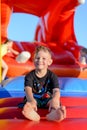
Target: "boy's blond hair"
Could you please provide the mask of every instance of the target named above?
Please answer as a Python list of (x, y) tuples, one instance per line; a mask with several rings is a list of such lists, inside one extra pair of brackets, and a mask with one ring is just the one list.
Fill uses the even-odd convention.
[(37, 47), (34, 54), (34, 59), (35, 57), (38, 53), (38, 52), (42, 50), (42, 51), (47, 52), (50, 54), (50, 55), (52, 59), (52, 53), (50, 49), (51, 48), (49, 48), (45, 46), (43, 46), (41, 45)]

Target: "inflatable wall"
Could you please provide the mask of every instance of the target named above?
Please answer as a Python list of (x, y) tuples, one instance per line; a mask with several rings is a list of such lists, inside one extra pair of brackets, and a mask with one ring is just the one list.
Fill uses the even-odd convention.
[(13, 77), (17, 76), (24, 75), (29, 71), (31, 71), (34, 67), (32, 62), (33, 54), (34, 50), (37, 45), (43, 45), (47, 46), (52, 50), (53, 54), (53, 61), (54, 61), (50, 69), (55, 72), (58, 76), (65, 76), (87, 78), (87, 70), (83, 68), (87, 68), (87, 65), (83, 65), (79, 63), (79, 52), (81, 48), (82, 47), (78, 45), (76, 38), (74, 30), (74, 17), (76, 9), (76, 7), (85, 2), (84, 0), (62, 0), (64, 1), (58, 0), (30, 0), (26, 1), (22, 0), (9, 0), (11, 1), (5, 0), (1, 0), (1, 39), (2, 45), (8, 37), (8, 33), (7, 32), (8, 26), (10, 19), (12, 13), (26, 13), (34, 15), (38, 17), (39, 17), (39, 19), (38, 24), (36, 28), (35, 39), (33, 39), (37, 42), (23, 42), (25, 41), (18, 42), (13, 40), (15, 39), (12, 39), (14, 43), (12, 47), (16, 49), (20, 52), (24, 50), (28, 50), (31, 54), (31, 58), (28, 62), (24, 64), (20, 64), (15, 61), (15, 57), (11, 54), (7, 54), (4, 58), (7, 63), (9, 67), (8, 73), (7, 76), (9, 77)]
[[(31, 54), (31, 58), (25, 63), (18, 63), (15, 59), (16, 57), (11, 53), (9, 53), (3, 57), (7, 64), (8, 64), (9, 68), (7, 75), (9, 79), (9, 77), (13, 77), (4, 87), (0, 87), (0, 123), (0, 130), (14, 130), (19, 128), (21, 130), (31, 130), (36, 129), (40, 130), (45, 128), (48, 129), (53, 130), (55, 126), (55, 130), (74, 130), (72, 129), (78, 130), (76, 129), (83, 130), (87, 130), (87, 65), (82, 65), (84, 64), (79, 63), (79, 52), (81, 48), (82, 47), (78, 45), (76, 38), (74, 30), (74, 17), (76, 9), (76, 7), (85, 2), (84, 0), (1, 0), (1, 43), (3, 44), (6, 40), (8, 37), (8, 32), (7, 32), (9, 21), (10, 23), (10, 18), (12, 13), (26, 13), (34, 15), (38, 17), (39, 17), (39, 19), (38, 24), (36, 28), (35, 39), (33, 39), (37, 42), (23, 42), (25, 41), (18, 42), (13, 39), (13, 48), (20, 52), (25, 51), (29, 51)], [(25, 119), (23, 115), (21, 113), (22, 109), (18, 108), (18, 104), (23, 101), (23, 97), (25, 96), (24, 87), (24, 75), (28, 72), (35, 68), (34, 67), (32, 60), (33, 60), (33, 55), (35, 48), (39, 45), (43, 45), (48, 47), (52, 50), (53, 56), (53, 63), (50, 67), (51, 70), (56, 73), (59, 77), (59, 78), (61, 97), (60, 99), (62, 104), (66, 106), (67, 111), (67, 115), (65, 120), (61, 122), (55, 122), (47, 121), (46, 119), (47, 109), (39, 109), (38, 112), (40, 114), (41, 118), (40, 122), (28, 121), (30, 120)]]

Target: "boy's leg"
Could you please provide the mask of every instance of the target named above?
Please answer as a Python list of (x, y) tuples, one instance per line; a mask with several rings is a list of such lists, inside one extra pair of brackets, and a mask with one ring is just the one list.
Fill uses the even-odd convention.
[(3, 66), (1, 66), (3, 69), (1, 77), (2, 79), (1, 78), (2, 82), (5, 78), (7, 74), (8, 69), (8, 65), (6, 63), (2, 58), (1, 61), (1, 65)]
[(38, 113), (33, 109), (30, 103), (26, 103), (23, 108), (22, 115), (23, 113), (24, 117), (30, 120), (35, 121), (39, 121), (40, 119), (40, 117)]
[(50, 113), (46, 115), (46, 119), (51, 121), (55, 121), (59, 122), (65, 119), (66, 117), (66, 110), (65, 106), (62, 106), (56, 110), (52, 109)]

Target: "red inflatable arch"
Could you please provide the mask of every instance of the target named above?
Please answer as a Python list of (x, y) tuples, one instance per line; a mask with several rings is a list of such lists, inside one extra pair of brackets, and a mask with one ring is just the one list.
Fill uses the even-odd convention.
[[(52, 70), (59, 76), (67, 76), (76, 77), (87, 78), (87, 70), (81, 71), (83, 67), (87, 67), (87, 66), (82, 65), (78, 62), (79, 54), (80, 47), (77, 42), (74, 30), (74, 16), (76, 9), (77, 6), (84, 3), (84, 0), (58, 0), (27, 0), (29, 1), (21, 0), (1, 0), (1, 42), (3, 43), (8, 37), (7, 30), (10, 19), (11, 14), (16, 12), (21, 13), (26, 13), (34, 15), (39, 17), (39, 21), (37, 27), (36, 26), (35, 40), (38, 41), (31, 44), (31, 43), (22, 42), (18, 43), (14, 41), (14, 42), (13, 46), (19, 51), (26, 50), (31, 52), (32, 56), (34, 55), (32, 54), (35, 48), (38, 44), (43, 44), (47, 46), (52, 49), (53, 55), (53, 61), (54, 59), (53, 65), (49, 68)], [(11, 77), (22, 75), (23, 75), (34, 68), (32, 61), (32, 57), (27, 63), (23, 64), (18, 64), (12, 56), (11, 53), (10, 55), (6, 55), (4, 58), (6, 61), (9, 67), (8, 73), (7, 75)], [(14, 72), (16, 71), (17, 73)]]
[[(87, 68), (87, 65), (83, 65), (78, 62), (79, 54), (80, 47), (77, 42), (74, 30), (74, 16), (76, 9), (77, 6), (84, 3), (85, 0), (1, 0), (1, 43), (5, 43), (4, 42), (8, 37), (8, 35), (7, 30), (10, 19), (11, 14), (16, 12), (22, 13), (26, 13), (34, 15), (39, 17), (39, 22), (36, 28), (35, 39), (36, 42), (17, 42), (13, 40), (13, 48), (14, 48), (20, 52), (24, 51), (22, 50), (29, 51), (31, 54), (31, 58), (25, 63), (17, 63), (13, 54), (9, 53), (3, 57), (4, 59), (7, 63), (9, 67), (9, 69), (7, 75), (9, 77), (14, 77), (22, 75), (24, 75), (29, 71), (30, 71), (35, 68), (34, 67), (32, 60), (33, 56), (33, 53), (37, 45), (43, 45), (48, 47), (52, 50), (53, 54), (53, 63), (50, 67), (51, 70), (55, 72), (58, 76), (65, 77), (73, 77), (86, 78), (87, 80), (87, 69), (82, 69), (85, 67)], [(76, 129), (83, 130), (87, 130), (87, 97), (82, 97), (78, 96), (80, 97), (61, 97), (61, 102), (66, 106), (67, 112), (67, 118), (63, 121), (59, 123), (57, 122), (53, 122), (45, 120), (45, 115), (47, 114), (47, 110), (45, 108), (44, 110), (40, 109), (38, 111), (41, 117), (41, 121), (39, 122), (35, 122), (27, 120), (26, 121), (21, 113), (21, 109), (16, 106), (23, 100), (23, 97), (18, 98), (4, 98), (0, 99), (0, 130), (15, 130), (19, 128), (21, 130), (31, 130), (36, 129), (40, 130), (46, 128), (46, 130), (48, 129), (53, 130), (55, 127), (55, 130), (69, 130), (73, 129), (78, 130)], [(8, 92), (9, 88), (8, 86), (6, 91), (5, 88), (1, 88), (1, 93), (3, 90)], [(12, 88), (15, 87), (11, 85), (11, 89)], [(83, 87), (85, 86), (80, 86)]]

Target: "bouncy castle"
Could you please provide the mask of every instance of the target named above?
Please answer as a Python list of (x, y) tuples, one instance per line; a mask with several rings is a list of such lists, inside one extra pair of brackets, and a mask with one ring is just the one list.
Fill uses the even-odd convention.
[[(87, 64), (85, 65), (80, 63), (79, 60), (80, 51), (82, 47), (78, 44), (74, 28), (74, 18), (77, 7), (82, 4), (85, 4), (85, 0), (29, 0), (26, 1), (22, 0), (1, 0), (1, 44), (3, 44), (8, 38), (8, 31), (7, 31), (10, 20), (12, 13), (24, 13), (31, 14), (38, 17), (39, 19), (38, 24), (36, 28), (34, 39), (34, 42), (16, 41), (15, 42), (13, 38), (13, 48), (19, 52), (26, 51), (30, 52), (31, 56), (29, 60), (25, 63), (19, 63), (15, 60), (15, 56), (11, 53), (6, 54), (3, 58), (5, 58), (4, 59), (8, 65), (9, 69), (7, 75), (8, 78), (12, 78), (12, 80), (7, 83), (3, 88), (0, 88), (0, 129), (7, 130), (13, 129), (14, 130), (18, 128), (22, 130), (35, 129), (35, 128), (39, 130), (41, 129), (70, 130), (76, 129), (82, 130), (86, 130), (87, 128), (86, 121), (87, 123), (87, 85)], [(67, 110), (67, 118), (62, 122), (58, 123), (52, 122), (45, 120), (46, 110), (39, 110), (38, 113), (40, 113), (41, 117), (41, 121), (38, 123), (31, 121), (25, 119), (21, 113), (21, 110), (17, 107), (18, 103), (20, 103), (25, 95), (24, 88), (24, 77), (27, 72), (29, 72), (34, 69), (33, 58), (33, 56), (35, 49), (38, 45), (43, 45), (48, 47), (51, 49), (53, 56), (53, 64), (48, 68), (51, 70), (55, 73), (56, 73), (59, 79), (61, 96), (61, 102), (66, 106)]]

